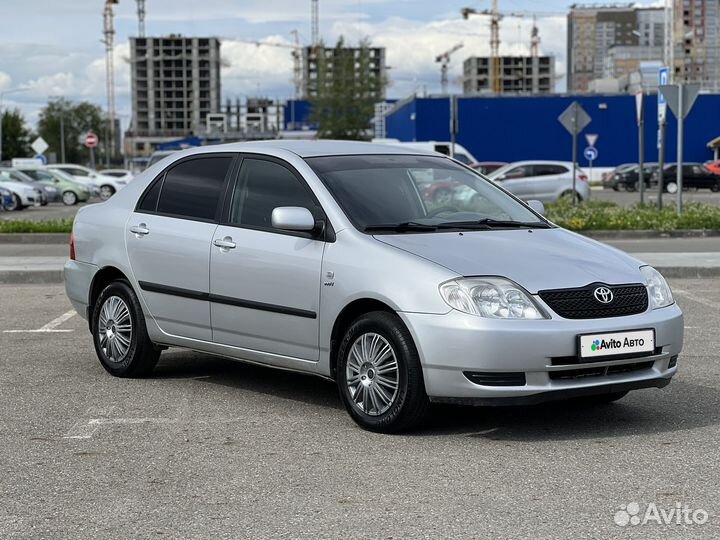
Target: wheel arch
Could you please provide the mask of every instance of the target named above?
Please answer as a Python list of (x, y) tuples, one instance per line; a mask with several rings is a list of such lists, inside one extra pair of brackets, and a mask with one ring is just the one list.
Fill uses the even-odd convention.
[(115, 281), (124, 280), (130, 283), (130, 281), (126, 275), (119, 269), (113, 266), (105, 266), (96, 272), (91, 283), (88, 298), (88, 317), (87, 317), (89, 325), (92, 325), (92, 309), (99, 295), (106, 286)]
[(375, 311), (382, 311), (395, 314), (396, 312), (391, 306), (380, 300), (372, 298), (358, 298), (346, 305), (339, 313), (334, 321), (330, 337), (330, 376), (335, 380), (336, 374), (338, 349), (343, 336), (348, 327), (359, 317), (364, 314)]

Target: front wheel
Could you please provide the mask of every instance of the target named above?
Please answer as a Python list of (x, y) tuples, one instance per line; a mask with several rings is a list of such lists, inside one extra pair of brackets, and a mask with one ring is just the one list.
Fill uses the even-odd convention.
[(112, 186), (108, 185), (104, 185), (100, 187), (100, 197), (103, 201), (107, 200), (115, 194), (115, 190)]
[(637, 189), (638, 182), (630, 182), (626, 184), (626, 191), (629, 192), (635, 192)]
[(712, 192), (720, 192), (720, 183), (715, 183), (717, 184), (712, 185), (710, 189), (711, 189)]
[(22, 202), (18, 195), (13, 193), (10, 202), (5, 208), (8, 211), (15, 211), (22, 210), (23, 208)]
[(668, 193), (673, 194), (677, 193), (678, 189), (678, 186), (676, 182), (668, 182), (665, 188)]
[(94, 304), (91, 324), (94, 346), (100, 363), (111, 374), (118, 377), (142, 377), (152, 371), (159, 358), (160, 352), (148, 338), (144, 317), (137, 297), (127, 281), (121, 280), (112, 283), (103, 290)]
[(425, 390), (419, 357), (410, 333), (396, 314), (378, 311), (362, 315), (348, 329), (340, 345), (338, 353), (337, 380), (341, 397), (350, 416), (363, 428), (371, 431), (393, 433), (410, 429), (421, 423), (430, 405)]
[(74, 192), (70, 191), (65, 191), (62, 196), (63, 203), (67, 206), (72, 206), (78, 203), (78, 199), (77, 195)]

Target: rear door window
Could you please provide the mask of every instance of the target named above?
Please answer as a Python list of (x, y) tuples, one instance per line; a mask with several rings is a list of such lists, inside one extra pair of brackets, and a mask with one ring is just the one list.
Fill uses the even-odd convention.
[(534, 176), (543, 176), (560, 175), (569, 171), (565, 166), (550, 164), (538, 164), (534, 166)]
[[(179, 217), (202, 220), (211, 220), (215, 219), (225, 180), (233, 159), (231, 155), (192, 158), (181, 162), (170, 169), (166, 172), (162, 187), (157, 204), (157, 213)], [(148, 194), (152, 203), (152, 188)]]

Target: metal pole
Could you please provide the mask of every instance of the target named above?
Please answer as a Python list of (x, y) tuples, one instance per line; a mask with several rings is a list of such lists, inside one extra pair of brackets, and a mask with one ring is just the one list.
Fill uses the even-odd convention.
[(639, 146), (638, 163), (639, 167), (638, 176), (640, 200), (640, 204), (644, 204), (644, 130), (644, 102), (640, 107), (640, 112), (638, 124), (639, 142)]
[[(577, 134), (573, 133), (572, 137), (573, 141), (572, 146), (572, 162), (573, 178), (572, 187), (573, 191), (572, 196), (572, 201), (573, 205), (577, 205), (576, 177), (577, 179)], [(577, 111), (575, 111), (575, 115), (574, 124), (577, 125)]]
[(454, 158), (455, 154), (456, 135), (458, 126), (457, 111), (457, 100), (456, 96), (450, 96), (450, 132), (451, 138), (450, 157)]
[(91, 160), (90, 167), (91, 169), (95, 170), (95, 153), (94, 148), (90, 148), (90, 162)]
[(60, 143), (61, 159), (61, 163), (66, 163), (65, 154), (65, 146), (64, 123), (64, 111), (61, 111), (60, 118)]
[(660, 123), (660, 145), (658, 155), (658, 209), (662, 209), (663, 205), (664, 174), (665, 156), (666, 132), (666, 121), (664, 118)]
[(678, 129), (677, 130), (678, 137), (677, 144), (677, 159), (676, 182), (677, 186), (676, 201), (677, 213), (682, 214), (682, 191), (683, 155), (684, 133), (684, 120), (683, 116), (684, 106), (684, 86), (682, 83), (678, 85), (678, 104), (677, 109), (679, 113), (677, 116)]
[(2, 135), (3, 133), (2, 128), (3, 123), (2, 102), (2, 93), (0, 93), (0, 163), (2, 163)]

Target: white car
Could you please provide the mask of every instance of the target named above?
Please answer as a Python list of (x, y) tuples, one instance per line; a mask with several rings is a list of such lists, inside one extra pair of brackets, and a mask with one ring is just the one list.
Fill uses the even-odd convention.
[[(437, 141), (403, 142), (396, 139), (373, 139), (372, 142), (376, 144), (384, 144), (416, 150), (430, 153), (434, 152), (449, 156), (451, 152), (452, 143), (447, 141)], [(478, 162), (471, 152), (469, 151), (459, 143), (455, 143), (454, 148), (454, 159), (468, 166), (472, 166)]]
[(132, 181), (134, 177), (133, 173), (131, 171), (124, 169), (106, 169), (98, 171), (100, 172), (98, 173), (104, 176), (110, 176), (128, 182)]
[(22, 210), (30, 206), (40, 206), (42, 198), (42, 191), (22, 182), (8, 181), (0, 181), (0, 187), (4, 188), (10, 191), (12, 195), (12, 201), (10, 205), (6, 207), (6, 210)]
[[(487, 175), (492, 180), (517, 197), (523, 200), (539, 200), (543, 202), (553, 202), (563, 198), (571, 198), (573, 194), (573, 166), (571, 162), (555, 161), (538, 161), (521, 161), (508, 164)], [(579, 201), (589, 200), (591, 193), (587, 174), (578, 167), (576, 173), (575, 192)]]
[(53, 164), (46, 167), (52, 169), (60, 170), (67, 173), (74, 178), (75, 181), (91, 187), (99, 189), (99, 195), (102, 200), (106, 200), (127, 185), (127, 181), (110, 176), (103, 175), (92, 169), (80, 165), (70, 164)]

